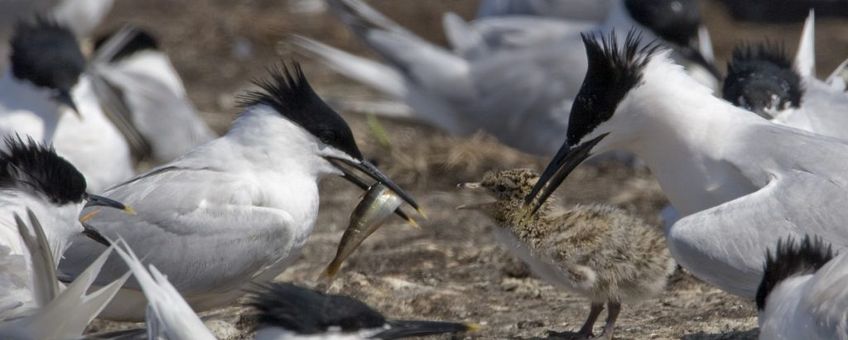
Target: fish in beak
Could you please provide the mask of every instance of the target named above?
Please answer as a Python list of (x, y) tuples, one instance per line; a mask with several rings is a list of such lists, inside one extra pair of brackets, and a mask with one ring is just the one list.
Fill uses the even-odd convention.
[(82, 117), (78, 110), (76, 105), (71, 96), (70, 91), (66, 90), (60, 90), (53, 96), (54, 100), (61, 104), (68, 106), (75, 114), (80, 120)]
[[(328, 283), (332, 282), (339, 270), (344, 260), (348, 257), (360, 246), (363, 241), (381, 227), (390, 216), (396, 211), (403, 201), (394, 191), (380, 183), (376, 183), (370, 188), (351, 214), (349, 225), (345, 231), (339, 244), (335, 257), (322, 274), (322, 278)], [(414, 224), (414, 220), (409, 221)]]
[(538, 181), (525, 199), (525, 204), (529, 205), (531, 215), (535, 214), (542, 205), (572, 171), (581, 163), (592, 155), (591, 151), (595, 146), (609, 134), (605, 133), (593, 139), (574, 146), (570, 146), (567, 140), (555, 155), (544, 171)]
[[(395, 192), (400, 197), (417, 211), (419, 215), (426, 218), (426, 216), (414, 199), (384, 174), (375, 166), (369, 162), (364, 160), (351, 160), (342, 158), (330, 157), (325, 158), (343, 173), (343, 177), (364, 190), (368, 190), (372, 186), (367, 184), (367, 181), (355, 173), (351, 168), (358, 170), (374, 180)], [(398, 208), (395, 213), (409, 222), (412, 220)]]

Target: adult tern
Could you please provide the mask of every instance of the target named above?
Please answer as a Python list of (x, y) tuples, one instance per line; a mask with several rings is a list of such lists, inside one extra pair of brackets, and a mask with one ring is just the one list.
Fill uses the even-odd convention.
[[(4, 151), (0, 151), (0, 250), (4, 264), (0, 274), (2, 285), (0, 291), (0, 319), (19, 315), (34, 307), (42, 306), (55, 295), (45, 293), (53, 290), (44, 287), (43, 280), (32, 279), (37, 267), (26, 264), (45, 256), (41, 252), (33, 253), (19, 233), (19, 225), (14, 216), (29, 217), (29, 221), (40, 219), (39, 228), (43, 227), (45, 240), (50, 248), (43, 250), (52, 259), (60, 258), (73, 236), (78, 235), (105, 243), (105, 239), (94, 229), (79, 220), (79, 214), (84, 205), (116, 208), (120, 210), (126, 210), (125, 205), (107, 198), (86, 193), (86, 183), (82, 175), (68, 162), (56, 154), (51, 148), (40, 145), (31, 139), (6, 138)], [(55, 273), (55, 265), (48, 269)], [(49, 284), (54, 279), (46, 279)]]
[(813, 339), (818, 340), (835, 339), (844, 340), (848, 339), (848, 287), (844, 284), (848, 278), (848, 252), (835, 256), (830, 246), (821, 238), (806, 236), (799, 243), (792, 239), (785, 239), (778, 242), (773, 252), (768, 253), (765, 266), (765, 272), (756, 299), (759, 315), (759, 340), (776, 339), (780, 340), (799, 339)]
[(536, 210), (577, 165), (594, 154), (612, 150), (626, 150), (635, 153), (653, 172), (672, 204), (684, 217), (666, 229), (667, 242), (674, 258), (696, 276), (730, 293), (752, 298), (763, 272), (763, 253), (781, 237), (817, 234), (832, 242), (837, 249), (848, 245), (848, 212), (844, 208), (848, 178), (848, 145), (840, 140), (774, 124), (711, 95), (709, 89), (699, 85), (668, 59), (668, 53), (651, 44), (643, 45), (638, 35), (631, 31), (622, 45), (613, 34), (599, 39), (591, 35), (584, 36), (589, 64), (589, 71), (571, 112), (571, 124), (562, 147), (545, 170), (527, 200), (531, 210)]
[[(318, 213), (318, 181), (329, 175), (341, 175), (364, 189), (369, 185), (353, 170), (357, 169), (393, 190), (412, 206), (418, 208), (412, 198), (363, 157), (346, 122), (320, 99), (308, 83), (299, 66), (270, 69), (270, 79), (257, 83), (262, 89), (245, 95), (245, 108), (225, 135), (195, 148), (175, 161), (149, 171), (108, 190), (105, 194), (133, 206), (137, 214), (129, 217), (104, 211), (91, 224), (107, 237), (124, 239), (134, 249), (139, 250), (146, 263), (156, 265), (196, 310), (204, 310), (223, 305), (243, 294), (242, 287), (252, 281), (266, 282), (275, 277), (293, 261), (312, 230)], [(145, 302), (137, 284), (130, 282), (103, 314), (110, 319), (142, 319)], [(102, 245), (79, 238), (70, 248), (60, 266), (61, 271), (72, 276), (80, 272), (94, 255), (102, 251)], [(119, 261), (109, 261), (101, 278), (106, 282), (127, 268)]]
[(5, 136), (18, 134), (27, 135), (48, 144), (53, 144), (59, 154), (66, 158), (85, 175), (90, 189), (97, 193), (134, 175), (133, 162), (128, 145), (121, 134), (104, 113), (93, 88), (92, 75), (86, 73), (86, 62), (75, 38), (69, 29), (49, 19), (39, 18), (32, 22), (23, 21), (18, 24), (11, 43), (10, 66), (0, 79), (0, 132)]
[(848, 107), (848, 96), (842, 91), (817, 78), (815, 74), (814, 45), (814, 17), (812, 12), (804, 25), (801, 41), (794, 63), (789, 61), (780, 44), (767, 43), (737, 48), (728, 67), (728, 73), (723, 86), (723, 97), (738, 106), (742, 107), (776, 123), (820, 134), (848, 140), (848, 117), (844, 114)]
[[(586, 30), (607, 31), (616, 27), (623, 28), (640, 27), (659, 16), (674, 16), (673, 12), (646, 12), (637, 20), (631, 17), (625, 2), (617, 2), (614, 12), (604, 24), (573, 27), (564, 22), (553, 23), (549, 21), (542, 29), (532, 26), (521, 31), (550, 32), (550, 26), (563, 27), (555, 37), (542, 39), (536, 43), (516, 46), (512, 44), (492, 50), (481, 33), (454, 16), (446, 20), (445, 30), (456, 48), (489, 49), (478, 57), (464, 56), (424, 41), (359, 0), (333, 0), (329, 5), (347, 25), (385, 60), (385, 64), (359, 57), (303, 37), (294, 37), (293, 42), (338, 72), (375, 88), (411, 106), (415, 113), (398, 113), (403, 117), (418, 120), (457, 135), (466, 135), (483, 130), (495, 136), (503, 143), (529, 153), (551, 155), (558, 149), (557, 142), (566, 131), (568, 124), (567, 113), (586, 71), (586, 57), (581, 50), (579, 32)], [(699, 23), (688, 20), (674, 21), (676, 29), (662, 30), (670, 33), (662, 38), (672, 39), (682, 54), (711, 67), (695, 49), (676, 42), (695, 38)], [(513, 26), (518, 29), (527, 25), (523, 24)]]

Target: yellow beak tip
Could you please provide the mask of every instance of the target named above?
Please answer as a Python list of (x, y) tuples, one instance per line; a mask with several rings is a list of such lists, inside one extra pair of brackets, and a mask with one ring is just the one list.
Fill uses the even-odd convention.
[(124, 212), (128, 215), (135, 215), (138, 213), (131, 207), (127, 206), (124, 208)]

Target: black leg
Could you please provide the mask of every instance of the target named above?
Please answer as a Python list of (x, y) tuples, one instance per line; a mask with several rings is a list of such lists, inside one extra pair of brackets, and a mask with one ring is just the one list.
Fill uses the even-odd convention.
[(603, 329), (602, 334), (595, 339), (612, 340), (613, 338), (613, 334), (614, 326), (621, 309), (621, 304), (617, 302), (608, 302), (608, 313), (606, 323)]

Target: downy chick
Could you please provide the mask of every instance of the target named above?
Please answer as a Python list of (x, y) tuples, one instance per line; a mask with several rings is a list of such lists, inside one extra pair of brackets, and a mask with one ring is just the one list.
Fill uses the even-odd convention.
[(628, 303), (655, 296), (662, 291), (675, 266), (660, 231), (619, 209), (606, 205), (577, 205), (556, 216), (552, 216), (549, 200), (534, 216), (525, 208), (524, 199), (538, 180), (538, 175), (527, 168), (486, 173), (482, 182), (460, 184), (461, 188), (482, 189), (496, 198), (496, 202), (468, 205), (459, 208), (479, 210), (497, 221), (496, 236), (517, 256), (527, 263), (535, 274), (552, 284), (586, 297), (591, 301), (590, 315), (577, 334), (579, 338), (593, 338), (593, 326), (605, 303), (608, 307), (607, 321), (599, 339), (612, 339), (614, 325), (623, 302)]

